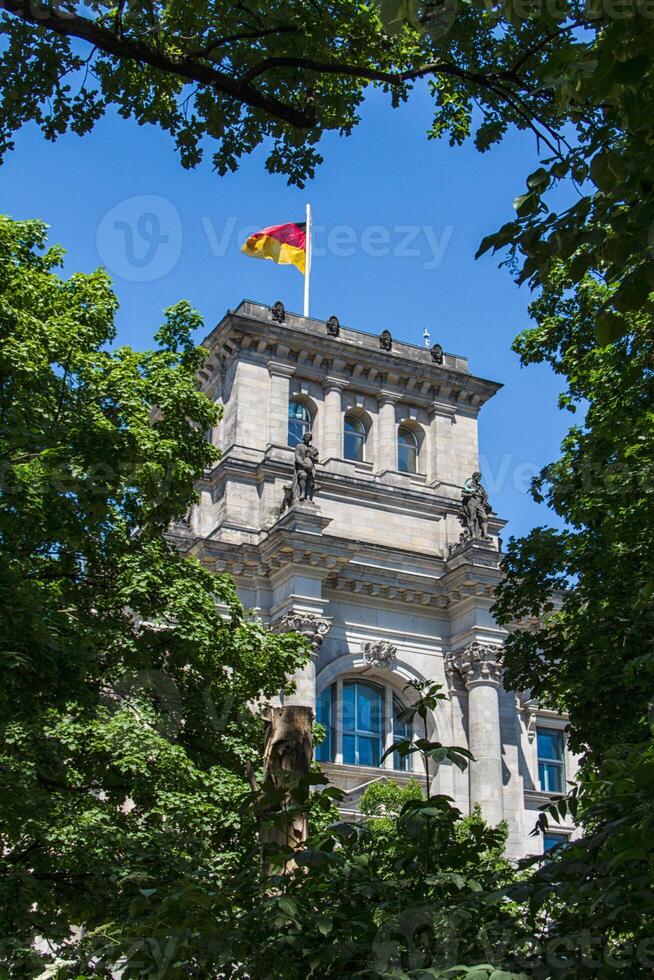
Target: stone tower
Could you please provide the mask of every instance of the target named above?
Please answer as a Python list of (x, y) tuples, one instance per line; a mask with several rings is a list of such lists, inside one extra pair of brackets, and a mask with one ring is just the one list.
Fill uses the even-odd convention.
[[(374, 779), (424, 779), (424, 771), (408, 771), (405, 761), (391, 755), (380, 764), (384, 748), (406, 732), (396, 717), (406, 699), (405, 685), (416, 678), (439, 681), (449, 694), (430, 721), (430, 735), (444, 743), (468, 747), (476, 759), (465, 773), (446, 763), (431, 775), (434, 791), (449, 794), (465, 814), (478, 805), (489, 822), (509, 821), (509, 855), (519, 857), (551, 845), (552, 841), (529, 838), (539, 807), (572, 777), (575, 765), (563, 742), (564, 718), (503, 687), (500, 654), (505, 635), (489, 612), (500, 574), (499, 533), (505, 522), (490, 513), (486, 536), (464, 540), (460, 518), (463, 485), (479, 467), (477, 421), (479, 410), (502, 386), (472, 374), (464, 357), (395, 341), (388, 331), (366, 333), (341, 326), (334, 317), (325, 323), (245, 300), (224, 317), (204, 342), (210, 354), (201, 379), (206, 395), (224, 406), (224, 419), (210, 435), (223, 457), (199, 485), (201, 502), (172, 533), (182, 551), (198, 556), (211, 569), (233, 575), (243, 604), (274, 630), (296, 629), (309, 637), (314, 655), (297, 680), (296, 703), (312, 705), (329, 733), (318, 754), (330, 779), (346, 791), (345, 815), (355, 820), (360, 793)], [(309, 430), (318, 453), (315, 502), (292, 502), (295, 446)], [(569, 835), (572, 827), (560, 826), (549, 837)]]

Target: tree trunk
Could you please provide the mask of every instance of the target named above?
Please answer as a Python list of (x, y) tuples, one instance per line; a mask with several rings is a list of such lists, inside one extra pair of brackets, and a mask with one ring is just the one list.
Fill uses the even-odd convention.
[[(265, 736), (263, 783), (277, 789), (290, 787), (281, 804), (276, 824), (263, 827), (261, 837), (263, 845), (274, 844), (291, 847), (295, 850), (303, 844), (307, 836), (307, 818), (305, 813), (294, 813), (284, 816), (284, 808), (291, 800), (290, 786), (310, 772), (313, 753), (312, 733), (313, 709), (308, 706), (291, 705), (269, 709)], [(286, 864), (286, 869), (291, 870), (296, 864), (291, 858)]]

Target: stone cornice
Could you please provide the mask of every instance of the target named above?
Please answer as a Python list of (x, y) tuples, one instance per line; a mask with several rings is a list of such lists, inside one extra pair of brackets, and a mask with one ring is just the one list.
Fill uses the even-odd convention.
[(210, 569), (218, 573), (228, 573), (242, 580), (270, 582), (286, 574), (292, 565), (324, 578), (327, 592), (345, 594), (350, 600), (379, 603), (387, 607), (389, 603), (406, 604), (417, 610), (428, 609), (450, 616), (459, 606), (470, 602), (491, 606), (499, 577), (499, 570), (492, 578), (480, 577), (471, 569), (453, 577), (444, 573), (445, 563), (435, 563), (424, 557), (420, 563), (421, 571), (409, 571), (393, 564), (393, 556), (399, 556), (399, 550), (382, 546), (366, 547), (366, 551), (387, 557), (390, 566), (382, 569), (372, 557), (368, 560), (360, 554), (356, 543), (325, 534), (318, 536), (279, 529), (260, 544), (237, 544), (213, 540), (187, 537), (188, 546), (185, 550), (178, 538), (179, 549), (196, 556)]
[(394, 340), (392, 353), (379, 349), (378, 336), (342, 327), (339, 338), (328, 336), (324, 322), (289, 314), (282, 325), (271, 320), (269, 307), (245, 301), (233, 312), (229, 312), (203, 342), (212, 355), (203, 370), (203, 378), (208, 380), (216, 369), (237, 353), (242, 357), (246, 351), (266, 363), (271, 360), (286, 361), (292, 365), (294, 373), (321, 382), (325, 374), (336, 373), (343, 376), (347, 385), (373, 395), (380, 387), (390, 385), (400, 389), (399, 395), (425, 407), (435, 400), (441, 399), (458, 406), (464, 411), (476, 413), (481, 405), (499, 389), (502, 385), (470, 374), (465, 359), (455, 355), (446, 354), (442, 365), (435, 364), (427, 350)]

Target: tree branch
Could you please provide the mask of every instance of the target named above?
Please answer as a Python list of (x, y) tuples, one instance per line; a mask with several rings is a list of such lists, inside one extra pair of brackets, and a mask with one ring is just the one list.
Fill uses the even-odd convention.
[(299, 29), (295, 26), (280, 26), (277, 27), (254, 31), (243, 32), (238, 34), (226, 35), (220, 37), (212, 41), (202, 48), (197, 49), (189, 53), (189, 57), (208, 57), (215, 49), (240, 40), (256, 40), (268, 36), (280, 33), (296, 33)]
[(190, 55), (171, 55), (160, 49), (155, 49), (145, 42), (117, 35), (107, 28), (86, 18), (54, 8), (36, 5), (30, 0), (1, 0), (4, 9), (26, 23), (38, 28), (50, 30), (61, 36), (72, 37), (89, 42), (105, 53), (145, 64), (164, 72), (207, 85), (245, 105), (301, 129), (307, 129), (315, 125), (315, 112), (311, 109), (303, 110), (270, 96), (214, 67), (198, 61)]

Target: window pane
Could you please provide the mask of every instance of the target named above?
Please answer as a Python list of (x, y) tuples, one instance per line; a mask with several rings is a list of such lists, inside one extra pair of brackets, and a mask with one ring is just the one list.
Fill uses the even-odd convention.
[(344, 458), (353, 460), (362, 461), (364, 457), (365, 433), (365, 428), (361, 420), (355, 416), (347, 415), (344, 421)]
[(538, 742), (538, 755), (539, 759), (563, 760), (563, 740), (562, 733), (552, 729), (539, 729), (537, 734)]
[(343, 683), (342, 727), (344, 732), (354, 732), (356, 725), (355, 702), (356, 688), (356, 684), (351, 682)]
[(288, 431), (288, 445), (293, 448), (296, 445), (302, 441), (305, 432), (308, 431), (308, 426), (303, 422), (296, 420), (289, 420)]
[(544, 852), (547, 853), (560, 844), (568, 841), (568, 835), (564, 834), (550, 833), (544, 834)]
[[(393, 699), (393, 741), (395, 742), (404, 739), (411, 739), (412, 735), (412, 725), (407, 722), (402, 722), (398, 721), (398, 716), (405, 708), (395, 696)], [(411, 764), (411, 756), (401, 756), (397, 751), (393, 755), (393, 768), (402, 771), (409, 771)]]
[(311, 417), (307, 408), (301, 402), (291, 401), (289, 404), (288, 417), (289, 415), (288, 432), (288, 446), (293, 447), (303, 440), (304, 433), (311, 430)]
[(382, 688), (366, 683), (347, 680), (343, 685), (342, 723), (343, 729), (343, 759), (344, 763), (371, 766), (379, 766), (383, 747), (384, 712), (384, 693)]
[(357, 730), (364, 732), (370, 732), (381, 733), (383, 725), (383, 695), (379, 689), (366, 684), (357, 684)]
[(348, 433), (346, 430), (344, 437), (344, 458), (350, 460), (363, 461), (364, 455), (364, 444), (363, 437), (354, 433)]
[(367, 737), (359, 736), (358, 741), (358, 758), (357, 762), (359, 765), (372, 766), (376, 767), (379, 766), (381, 755), (381, 738), (375, 737)]
[(563, 768), (561, 764), (544, 762), (539, 762), (539, 774), (540, 788), (544, 791), (548, 792), (561, 793), (563, 790)]
[(333, 761), (334, 757), (333, 751), (334, 747), (333, 708), (333, 696), (334, 690), (332, 685), (324, 690), (318, 698), (316, 715), (318, 722), (326, 729), (326, 736), (325, 741), (316, 747), (316, 759), (322, 762)]
[(355, 736), (343, 734), (343, 761), (347, 764), (357, 764), (356, 755), (356, 749)]

